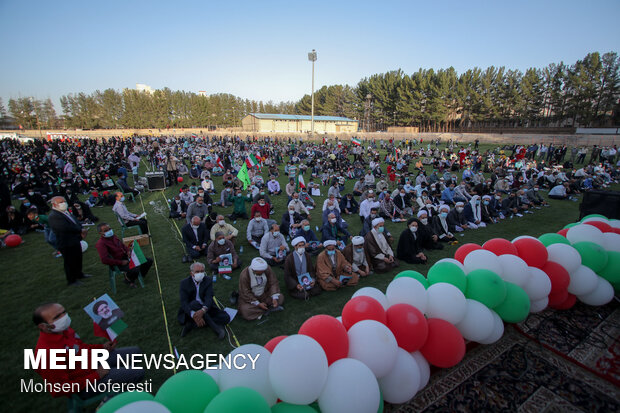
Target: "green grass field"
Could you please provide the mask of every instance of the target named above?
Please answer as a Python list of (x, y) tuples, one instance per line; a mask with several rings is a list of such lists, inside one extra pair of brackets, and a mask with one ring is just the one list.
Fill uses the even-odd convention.
[[(35, 372), (23, 370), (23, 348), (34, 348), (38, 337), (38, 331), (31, 321), (32, 310), (40, 303), (50, 301), (58, 302), (65, 306), (72, 319), (72, 326), (84, 341), (100, 343), (104, 340), (94, 336), (91, 321), (82, 308), (95, 298), (105, 293), (111, 294), (108, 277), (108, 267), (101, 264), (94, 245), (99, 237), (93, 226), (87, 238), (90, 247), (84, 256), (84, 272), (96, 275), (77, 288), (67, 288), (63, 268), (63, 260), (54, 258), (52, 249), (44, 240), (43, 234), (34, 233), (24, 236), (25, 243), (17, 248), (0, 250), (3, 286), (0, 291), (5, 332), (2, 336), (2, 350), (0, 354), (0, 411), (65, 411), (65, 398), (53, 399), (47, 394), (20, 394), (20, 379), (40, 378)], [(180, 280), (188, 275), (190, 265), (180, 262), (184, 251), (174, 224), (168, 218), (165, 198), (170, 197), (180, 189), (178, 184), (164, 192), (145, 193), (133, 203), (127, 202), (129, 210), (136, 213), (147, 211), (152, 237), (153, 254), (150, 245), (143, 248), (144, 254), (152, 258), (155, 254), (162, 294), (160, 298), (155, 266), (149, 271), (144, 289), (129, 289), (119, 278), (117, 294), (113, 297), (126, 314), (125, 320), (130, 327), (119, 336), (119, 346), (139, 345), (144, 353), (161, 354), (169, 351), (162, 306), (164, 304), (172, 344), (179, 352), (188, 355), (195, 353), (228, 353), (233, 349), (227, 340), (218, 341), (211, 330), (194, 330), (184, 338), (180, 338), (181, 326), (175, 321), (179, 303), (178, 288)], [(447, 246), (444, 250), (428, 252), (430, 262), (426, 265), (402, 265), (399, 270), (388, 274), (374, 274), (360, 282), (358, 286), (323, 294), (308, 301), (300, 301), (289, 298), (282, 280), (283, 270), (275, 268), (285, 299), (285, 311), (273, 314), (263, 323), (249, 322), (238, 317), (230, 324), (240, 344), (255, 343), (263, 345), (273, 336), (294, 334), (306, 319), (317, 314), (340, 315), (341, 309), (358, 287), (372, 286), (384, 291), (395, 274), (406, 269), (414, 269), (425, 275), (432, 263), (442, 258), (451, 257), (458, 246)], [(548, 232), (555, 232), (568, 223), (578, 220), (578, 202), (550, 200), (551, 207), (482, 229), (468, 231), (458, 238), (461, 243), (471, 242), (480, 243), (495, 237), (512, 238), (525, 234), (535, 236)], [(231, 281), (219, 279), (215, 286), (215, 293), (221, 302), (228, 304), (228, 297), (233, 289), (237, 289), (239, 270), (235, 270)], [(244, 246), (243, 261), (246, 265), (259, 253), (245, 241), (246, 220), (239, 220), (235, 226), (239, 229), (238, 246)], [(93, 208), (93, 212), (104, 222), (109, 222), (119, 236), (120, 228), (109, 207)], [(169, 370), (147, 371), (147, 378), (153, 380), (155, 391), (173, 372)], [(276, 212), (272, 217), (279, 221), (285, 209), (286, 195), (272, 197)], [(362, 226), (356, 214), (346, 218), (351, 234), (358, 234)], [(404, 223), (387, 222), (386, 226), (396, 239), (405, 227)], [(149, 201), (160, 201), (165, 210), (164, 216), (155, 212)], [(311, 221), (312, 228), (320, 224), (320, 214), (316, 210)], [(231, 207), (214, 209), (226, 214), (233, 212)], [(213, 177), (217, 188), (221, 189), (221, 177)], [(283, 189), (287, 181), (282, 172), (279, 180)], [(348, 181), (346, 190), (351, 190), (354, 181)], [(315, 199), (321, 206), (325, 196)], [(179, 228), (185, 221), (177, 221)], [(327, 194), (327, 187), (321, 193)]]

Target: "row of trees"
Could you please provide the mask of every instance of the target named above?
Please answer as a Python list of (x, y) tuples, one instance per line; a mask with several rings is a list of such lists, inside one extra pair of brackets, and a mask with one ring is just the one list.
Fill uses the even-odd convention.
[[(343, 116), (360, 120), (360, 126), (367, 130), (384, 129), (388, 126), (417, 126), (426, 131), (446, 131), (458, 129), (491, 128), (603, 126), (620, 124), (620, 60), (616, 52), (601, 54), (595, 52), (569, 66), (562, 62), (542, 68), (531, 68), (523, 72), (502, 67), (473, 68), (459, 75), (453, 67), (439, 70), (421, 69), (411, 75), (398, 70), (363, 78), (355, 87), (344, 85), (325, 86), (315, 92), (315, 115)], [(165, 88), (151, 93), (126, 89), (120, 92), (112, 89), (91, 93), (70, 94), (61, 97), (62, 117), (57, 118), (51, 99), (41, 101), (31, 98), (10, 99), (8, 109), (16, 123), (26, 128), (51, 128), (60, 125), (69, 128), (140, 128), (223, 127), (240, 126), (240, 120), (250, 112), (311, 114), (311, 95), (306, 95), (297, 102), (264, 103), (240, 98), (229, 94), (219, 94), (208, 96)], [(0, 100), (0, 111), (4, 109)]]

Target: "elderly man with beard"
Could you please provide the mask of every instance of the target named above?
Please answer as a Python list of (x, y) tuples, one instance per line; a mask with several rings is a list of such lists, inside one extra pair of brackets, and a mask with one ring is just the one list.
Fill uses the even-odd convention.
[[(311, 255), (306, 252), (306, 243), (304, 238), (300, 236), (292, 240), (294, 251), (287, 256), (284, 263), (284, 279), (289, 293), (293, 298), (302, 299), (308, 299), (321, 293), (321, 289), (319, 285), (316, 281), (316, 275), (315, 268), (312, 262)], [(300, 281), (300, 276), (303, 280), (304, 275), (308, 279), (308, 283), (303, 285)]]
[[(328, 240), (323, 243), (325, 250), (318, 255), (317, 259), (316, 270), (317, 278), (322, 289), (326, 291), (334, 291), (346, 285), (356, 285), (359, 278), (357, 274), (352, 272), (351, 264), (346, 260), (344, 256), (336, 247), (336, 241), (332, 240)], [(341, 281), (340, 276), (351, 277), (346, 281)]]
[(282, 306), (284, 297), (280, 292), (278, 280), (273, 271), (263, 258), (258, 257), (253, 259), (250, 266), (245, 268), (241, 273), (239, 279), (239, 292), (238, 307), (240, 315), (247, 320), (261, 319), (266, 313), (283, 310)]
[(375, 271), (380, 272), (386, 272), (399, 266), (399, 264), (385, 234), (384, 222), (385, 222), (383, 218), (375, 218), (372, 222), (372, 230), (365, 235), (365, 246), (368, 250), (368, 254), (371, 258), (370, 264)]

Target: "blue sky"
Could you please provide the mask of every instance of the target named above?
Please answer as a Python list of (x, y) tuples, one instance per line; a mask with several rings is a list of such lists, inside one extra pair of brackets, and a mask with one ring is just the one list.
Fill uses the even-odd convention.
[(60, 113), (58, 98), (64, 94), (97, 90), (134, 88), (136, 83), (145, 83), (155, 88), (169, 87), (174, 90), (224, 92), (256, 100), (297, 100), (311, 89), (311, 64), (307, 60), (307, 52), (314, 48), (318, 53), (314, 85), (355, 84), (363, 77), (400, 68), (409, 74), (421, 67), (438, 69), (452, 66), (460, 73), (471, 67), (504, 66), (523, 70), (561, 61), (571, 63), (591, 52), (620, 51), (620, 0), (560, 1), (348, 1), (177, 1), (38, 1), (0, 0), (0, 20), (3, 62), (0, 66), (0, 95), (7, 107), (9, 98), (21, 96), (51, 97)]

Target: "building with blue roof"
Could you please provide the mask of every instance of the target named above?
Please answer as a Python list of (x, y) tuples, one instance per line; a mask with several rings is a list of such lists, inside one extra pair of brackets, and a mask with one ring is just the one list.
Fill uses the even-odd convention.
[[(311, 116), (307, 115), (274, 114), (254, 113), (250, 113), (242, 119), (242, 126), (244, 131), (252, 132), (283, 133), (305, 133), (312, 131)], [(358, 131), (358, 121), (350, 118), (333, 116), (314, 116), (314, 127), (315, 133), (334, 133), (343, 132), (354, 133)]]

